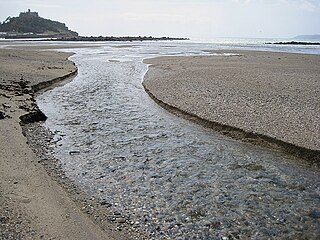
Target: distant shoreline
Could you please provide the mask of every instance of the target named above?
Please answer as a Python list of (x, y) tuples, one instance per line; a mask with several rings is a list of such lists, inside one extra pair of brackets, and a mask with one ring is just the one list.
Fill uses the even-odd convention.
[(122, 37), (106, 36), (100, 36), (96, 37), (92, 36), (88, 37), (83, 36), (73, 37), (64, 37), (54, 38), (50, 37), (48, 38), (44, 38), (44, 36), (41, 36), (41, 39), (37, 37), (31, 37), (23, 36), (17, 35), (19, 36), (14, 36), (6, 37), (3, 39), (10, 40), (19, 39), (27, 41), (80, 41), (78, 42), (85, 41), (90, 41), (94, 42), (99, 41), (163, 41), (184, 40), (191, 40), (188, 38), (164, 37), (141, 36), (135, 37), (137, 36), (126, 36)]
[(288, 42), (282, 42), (266, 43), (267, 44), (282, 45), (320, 45), (320, 42), (305, 42), (292, 41)]

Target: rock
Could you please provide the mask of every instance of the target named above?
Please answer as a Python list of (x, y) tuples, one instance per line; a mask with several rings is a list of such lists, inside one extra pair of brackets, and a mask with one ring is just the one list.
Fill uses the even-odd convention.
[(18, 82), (19, 86), (23, 89), (27, 88), (29, 83), (31, 82), (22, 80)]
[(121, 224), (122, 224), (126, 222), (126, 219), (122, 218), (117, 218), (117, 222)]
[(104, 201), (100, 202), (101, 205), (107, 207), (108, 208), (112, 206), (112, 204), (106, 201)]
[(24, 124), (32, 123), (36, 122), (45, 121), (47, 118), (44, 113), (43, 113), (38, 109), (35, 110), (24, 115), (20, 117), (21, 123)]
[(120, 216), (122, 215), (118, 212), (116, 211), (112, 214), (116, 216)]
[(24, 111), (28, 111), (31, 110), (27, 107), (23, 105), (22, 105), (18, 107), (20, 108), (18, 109), (26, 110)]
[(69, 151), (69, 155), (73, 155), (80, 154), (80, 151)]
[(30, 93), (30, 89), (29, 88), (25, 88), (25, 90), (24, 88), (22, 92), (25, 94), (29, 94)]
[(5, 114), (4, 113), (0, 111), (0, 119), (4, 119), (5, 118)]

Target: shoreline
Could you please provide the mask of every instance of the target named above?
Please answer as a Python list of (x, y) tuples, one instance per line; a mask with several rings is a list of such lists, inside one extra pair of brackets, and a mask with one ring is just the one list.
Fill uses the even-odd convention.
[(112, 211), (107, 203), (96, 200), (82, 191), (64, 175), (57, 160), (48, 151), (49, 144), (53, 144), (52, 135), (39, 123), (46, 119), (45, 115), (41, 112), (35, 102), (34, 96), (40, 92), (47, 90), (66, 81), (76, 74), (78, 70), (73, 62), (67, 59), (72, 54), (60, 52), (41, 52), (24, 49), (0, 49), (0, 57), (2, 78), (0, 92), (0, 109), (1, 113), (0, 124), (0, 144), (1, 148), (0, 167), (1, 178), (0, 183), (0, 238), (9, 239), (37, 239), (48, 238), (63, 239), (132, 239), (140, 235), (142, 239), (146, 239), (141, 232), (131, 227), (125, 220), (119, 221), (120, 215)]
[(311, 46), (315, 46), (320, 45), (320, 42), (316, 42), (300, 41), (291, 41), (287, 42), (273, 42), (267, 43), (265, 44), (282, 45), (302, 45), (306, 46), (310, 45)]
[(252, 132), (247, 132), (241, 129), (232, 126), (224, 125), (218, 122), (215, 122), (204, 119), (194, 114), (184, 111), (161, 100), (160, 100), (153, 95), (151, 91), (145, 88), (146, 93), (160, 106), (166, 110), (178, 116), (188, 120), (204, 127), (212, 130), (230, 138), (248, 143), (286, 153), (305, 160), (320, 167), (320, 150), (313, 150), (297, 146), (287, 142), (282, 141), (278, 139), (273, 138), (266, 135), (259, 134)]
[[(14, 122), (12, 127), (7, 129), (0, 127), (2, 137), (8, 137), (6, 142), (0, 139), (6, 148), (12, 148), (12, 152), (5, 156), (10, 156), (7, 160), (1, 155), (0, 167), (5, 166), (0, 172), (4, 178), (0, 183), (0, 194), (0, 206), (10, 214), (10, 218), (0, 210), (0, 230), (5, 226), (14, 227), (12, 232), (6, 230), (1, 233), (9, 239), (10, 234), (25, 234), (23, 235), (13, 235), (15, 239), (29, 236), (34, 239), (54, 237), (58, 239), (72, 238), (83, 239), (127, 239), (131, 238), (148, 239), (148, 234), (138, 227), (131, 229), (130, 219), (126, 219), (117, 212), (113, 211), (108, 202), (92, 198), (79, 189), (73, 182), (66, 177), (60, 167), (59, 162), (50, 152), (50, 145), (54, 144), (51, 133), (46, 130), (36, 121), (25, 120), (33, 123), (22, 126), (13, 121), (19, 121), (19, 116), (10, 116), (10, 107), (5, 115), (5, 119), (0, 119), (0, 123)], [(234, 135), (235, 139), (245, 138), (248, 142), (260, 141), (263, 137), (240, 131), (232, 127), (216, 124), (212, 127), (222, 128), (221, 133)], [(188, 113), (184, 115), (182, 110), (172, 107), (163, 102), (163, 106), (181, 116), (209, 127), (213, 123), (200, 120)], [(41, 210), (41, 203), (39, 208), (39, 202), (33, 204), (36, 200), (42, 202), (47, 200), (48, 202), (57, 201), (62, 201), (58, 209), (54, 208), (51, 212)], [(30, 180), (34, 181), (32, 176), (34, 172), (40, 175), (32, 185), (36, 191), (33, 197), (29, 191), (30, 187), (24, 187)], [(62, 223), (67, 225), (60, 229), (61, 224), (54, 224), (52, 219), (62, 219)], [(64, 215), (56, 218), (55, 210), (65, 209)], [(57, 77), (53, 84), (60, 84), (65, 78)], [(267, 147), (274, 148), (274, 143), (264, 142)], [(28, 97), (26, 101), (34, 107), (34, 101)], [(44, 89), (53, 85), (41, 83)], [(37, 216), (37, 210), (42, 214), (51, 216)], [(44, 182), (38, 191), (39, 180)], [(42, 191), (46, 191), (46, 199), (41, 195)], [(10, 175), (11, 167), (15, 171), (14, 175)], [(296, 154), (305, 154), (298, 149)], [(153, 93), (146, 89), (151, 98)], [(9, 141), (12, 134), (15, 141)], [(31, 148), (36, 152), (37, 157), (30, 150)], [(27, 137), (27, 141), (22, 134), (22, 130)], [(27, 210), (31, 204), (33, 211)], [(21, 91), (29, 89), (26, 85)], [(19, 154), (22, 145), (24, 151)], [(20, 225), (22, 230), (14, 228)], [(315, 159), (317, 165), (319, 159)], [(53, 197), (51, 201), (49, 196)], [(12, 163), (16, 158), (16, 162)]]
[[(241, 116), (236, 109), (232, 108), (233, 113), (228, 115), (229, 119), (221, 118), (216, 118), (210, 113), (210, 109), (219, 109), (227, 112), (230, 105), (224, 103), (228, 101), (226, 91), (230, 90), (225, 86), (225, 84), (234, 88), (236, 103), (238, 105), (237, 98), (242, 98), (240, 104), (247, 104), (240, 95), (245, 93), (241, 92), (243, 86), (235, 86), (224, 81), (224, 77), (230, 73), (236, 78), (235, 72), (239, 73), (249, 70), (244, 62), (240, 69), (238, 65), (240, 61), (247, 61), (250, 68), (255, 68), (254, 63), (248, 61), (250, 55), (255, 55), (259, 69), (266, 67), (272, 69), (272, 61), (290, 56), (301, 56), (306, 59), (309, 55), (299, 54), (270, 52), (231, 50), (209, 51), (217, 54), (230, 53), (238, 53), (238, 56), (198, 56), (176, 57), (158, 57), (144, 60), (144, 62), (150, 65), (143, 82), (144, 88), (152, 99), (165, 109), (175, 114), (234, 139), (246, 142), (284, 152), (306, 160), (316, 165), (320, 166), (320, 150), (318, 147), (310, 148), (296, 143), (294, 138), (283, 139), (267, 132), (268, 126), (260, 131), (250, 125), (254, 119), (246, 118), (247, 125), (243, 127), (234, 120), (236, 114), (241, 121)], [(262, 82), (248, 74), (245, 77), (259, 88), (259, 85), (266, 93), (269, 89)], [(259, 59), (260, 55), (265, 55), (265, 59), (273, 59), (265, 63)], [(211, 104), (214, 98), (219, 98), (220, 102), (215, 102), (213, 108)], [(253, 115), (257, 110), (257, 106), (251, 105)], [(316, 126), (313, 130), (315, 136), (319, 131)], [(254, 96), (247, 96), (251, 101), (255, 102)], [(223, 79), (223, 81), (210, 81), (215, 78)], [(223, 68), (223, 64), (232, 65)], [(214, 93), (218, 92), (217, 96), (210, 93)], [(314, 56), (319, 60), (320, 56)], [(261, 105), (263, 99), (259, 99)], [(262, 114), (257, 117), (263, 118)], [(233, 80), (228, 79), (226, 80), (232, 82)], [(218, 111), (213, 112), (219, 115)], [(219, 77), (221, 73), (223, 77)]]
[(27, 138), (29, 147), (36, 153), (39, 160), (38, 161), (44, 168), (53, 181), (57, 182), (66, 192), (69, 198), (77, 204), (77, 206), (95, 225), (100, 227), (107, 234), (104, 239), (141, 239), (143, 240), (148, 239), (149, 233), (137, 225), (133, 226), (130, 220), (124, 216), (121, 215), (117, 210), (113, 208), (112, 204), (104, 199), (100, 199), (93, 197), (84, 191), (75, 182), (68, 178), (62, 168), (60, 160), (55, 158), (53, 154), (54, 148), (51, 146), (57, 143), (54, 139), (54, 134), (43, 126), (42, 122), (27, 123), (23, 128), (23, 135)]

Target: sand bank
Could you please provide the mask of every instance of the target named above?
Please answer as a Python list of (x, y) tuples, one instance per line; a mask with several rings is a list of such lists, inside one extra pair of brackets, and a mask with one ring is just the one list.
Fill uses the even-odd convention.
[(78, 204), (74, 202), (62, 187), (48, 175), (35, 154), (28, 145), (26, 139), (22, 134), (21, 124), (45, 119), (34, 102), (33, 95), (33, 88), (37, 90), (76, 72), (76, 68), (72, 62), (67, 60), (70, 54), (53, 52), (38, 52), (32, 51), (0, 49), (0, 177), (0, 239), (113, 239), (112, 234), (104, 231), (98, 226), (85, 214), (81, 210)]
[[(277, 144), (288, 143), (287, 147), (298, 147), (299, 154), (306, 149), (312, 150), (312, 157), (319, 157), (320, 143), (320, 66), (320, 55), (313, 55), (248, 51), (237, 51), (231, 53), (238, 53), (238, 56), (200, 56), (178, 57), (161, 57), (145, 60), (145, 63), (151, 64), (143, 82), (145, 89), (159, 102), (166, 106), (203, 120), (208, 124), (213, 123), (212, 127), (227, 135), (247, 141), (258, 142), (263, 138), (270, 144)], [(231, 51), (215, 51), (215, 53), (225, 53)]]

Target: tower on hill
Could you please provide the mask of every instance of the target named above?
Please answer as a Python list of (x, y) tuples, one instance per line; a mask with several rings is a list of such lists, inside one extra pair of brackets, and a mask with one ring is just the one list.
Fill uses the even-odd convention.
[(39, 16), (38, 12), (31, 12), (31, 11), (29, 8), (27, 12), (21, 12), (19, 15), (19, 17), (24, 17), (28, 16), (35, 17), (39, 17)]
[(9, 38), (51, 38), (72, 37), (76, 37), (79, 35), (76, 32), (69, 30), (65, 23), (43, 18), (39, 16), (38, 12), (34, 12), (28, 9), (28, 11), (20, 13), (18, 17), (9, 17), (1, 24), (0, 22), (0, 37)]

